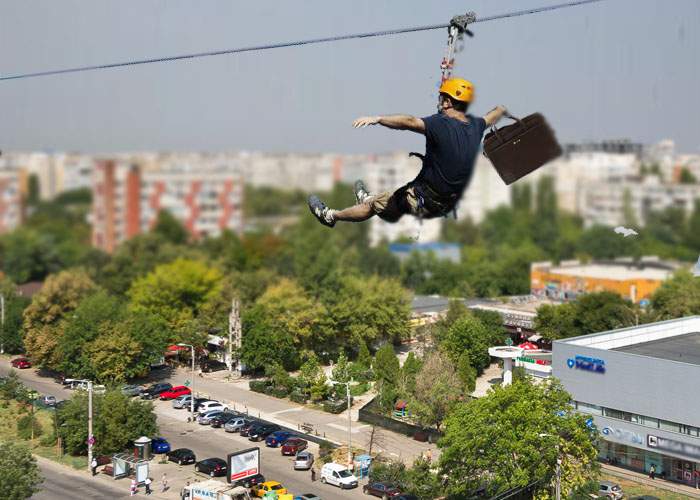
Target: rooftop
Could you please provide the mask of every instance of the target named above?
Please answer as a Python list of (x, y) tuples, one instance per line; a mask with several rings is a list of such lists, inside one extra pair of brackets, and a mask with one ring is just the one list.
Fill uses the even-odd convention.
[(613, 264), (586, 264), (567, 266), (558, 266), (549, 268), (547, 272), (555, 274), (559, 274), (586, 278), (609, 279), (622, 281), (627, 280), (641, 279), (654, 280), (664, 280), (670, 277), (673, 273), (673, 269), (665, 269), (657, 267), (640, 267), (636, 265), (632, 265), (619, 263)]
[(612, 350), (645, 356), (693, 364), (700, 365), (700, 332), (694, 332), (686, 334), (630, 345), (613, 349)]

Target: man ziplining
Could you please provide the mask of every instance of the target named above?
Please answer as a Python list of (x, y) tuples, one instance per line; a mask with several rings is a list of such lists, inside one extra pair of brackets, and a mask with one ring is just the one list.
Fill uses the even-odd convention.
[(385, 192), (374, 195), (368, 192), (362, 181), (358, 180), (354, 187), (357, 204), (339, 211), (328, 207), (315, 195), (311, 195), (308, 200), (310, 210), (320, 223), (332, 228), (337, 221), (358, 222), (364, 221), (376, 215), (387, 222), (394, 223), (407, 214), (426, 219), (444, 216), (453, 211), (470, 181), (476, 157), (485, 129), (508, 114), (505, 107), (499, 105), (481, 118), (466, 113), (474, 97), (474, 88), (471, 82), (458, 78), (451, 78), (444, 81), (440, 88), (439, 113), (423, 118), (418, 118), (408, 115), (395, 115), (357, 118), (352, 124), (356, 128), (379, 124), (392, 129), (412, 131), (426, 136), (426, 149), (421, 170), (416, 178), (393, 192)]

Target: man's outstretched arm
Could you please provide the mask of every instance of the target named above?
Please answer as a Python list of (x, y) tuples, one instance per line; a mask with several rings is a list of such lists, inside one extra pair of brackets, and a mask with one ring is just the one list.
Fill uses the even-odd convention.
[(487, 127), (492, 125), (499, 121), (503, 116), (510, 116), (507, 110), (504, 106), (497, 106), (497, 107), (488, 112), (483, 118), (485, 121)]
[(409, 115), (390, 115), (386, 116), (375, 116), (363, 117), (356, 119), (353, 123), (353, 127), (358, 128), (379, 124), (391, 129), (402, 130), (410, 130), (418, 133), (425, 134), (425, 125), (422, 119)]

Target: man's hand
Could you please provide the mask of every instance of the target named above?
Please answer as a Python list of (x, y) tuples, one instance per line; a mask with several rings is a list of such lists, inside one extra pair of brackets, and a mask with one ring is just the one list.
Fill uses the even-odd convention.
[(357, 119), (353, 122), (353, 128), (361, 128), (365, 127), (369, 125), (375, 125), (379, 123), (381, 117), (377, 116), (370, 116), (366, 117), (361, 117)]
[(490, 111), (483, 117), (485, 121), (487, 126), (490, 126), (497, 122), (504, 116), (510, 116), (505, 106), (499, 105)]

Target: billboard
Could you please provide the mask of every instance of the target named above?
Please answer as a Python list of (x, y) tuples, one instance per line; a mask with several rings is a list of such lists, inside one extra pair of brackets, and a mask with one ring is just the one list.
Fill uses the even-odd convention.
[(231, 453), (228, 456), (228, 482), (236, 482), (249, 477), (260, 473), (260, 449), (258, 447), (248, 449)]

